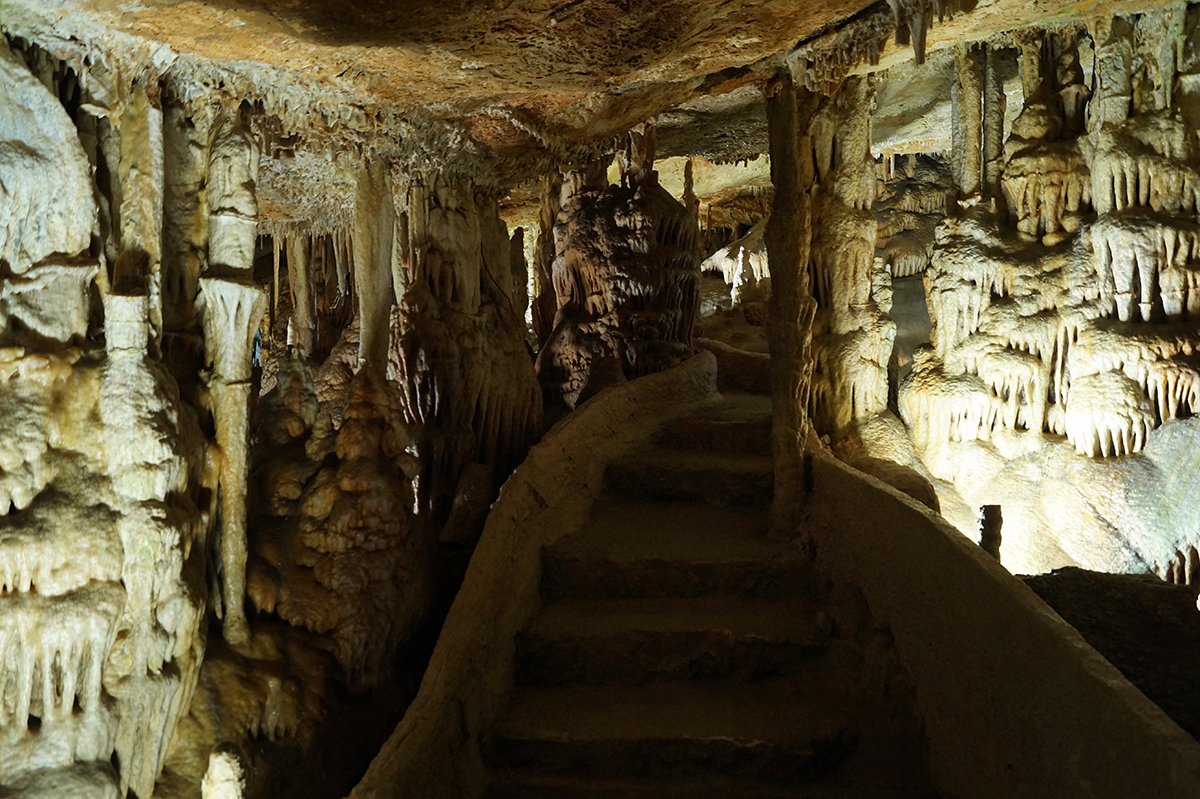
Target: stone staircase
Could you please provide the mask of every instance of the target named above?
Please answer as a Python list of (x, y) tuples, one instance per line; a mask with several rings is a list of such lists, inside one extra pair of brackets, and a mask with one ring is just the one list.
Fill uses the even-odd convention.
[(652, 448), (609, 466), (607, 495), (597, 502), (585, 527), (543, 551), (542, 606), (517, 641), (516, 690), (508, 713), (484, 742), (484, 753), (493, 774), (488, 799), (748, 797), (930, 797), (919, 732), (901, 703), (885, 697), (879, 662), (848, 628), (867, 627), (833, 611), (824, 586), (799, 548), (765, 537), (772, 481), (769, 451), (770, 405), (766, 396), (730, 395), (668, 429)]

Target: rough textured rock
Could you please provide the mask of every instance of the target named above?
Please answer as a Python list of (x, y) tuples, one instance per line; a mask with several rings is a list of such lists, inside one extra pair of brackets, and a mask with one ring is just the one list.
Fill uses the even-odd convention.
[(693, 354), (691, 337), (699, 302), (699, 264), (696, 221), (679, 202), (659, 186), (654, 168), (654, 125), (648, 124), (633, 130), (621, 165), (622, 186), (608, 185), (600, 162), (565, 176), (562, 207), (556, 223), (554, 277), (558, 305), (553, 332), (538, 358), (539, 378), (547, 395), (573, 409), (596, 364), (615, 359), (626, 377), (637, 377), (674, 366)]

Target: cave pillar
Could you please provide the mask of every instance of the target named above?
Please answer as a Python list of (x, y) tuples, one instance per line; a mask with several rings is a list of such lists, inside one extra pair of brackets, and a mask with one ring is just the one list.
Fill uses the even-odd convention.
[(221, 454), (219, 476), (221, 512), (221, 527), (217, 543), (224, 636), (231, 643), (246, 642), (249, 632), (244, 610), (249, 429), (251, 411), (253, 342), (268, 304), (268, 292), (251, 281), (257, 230), (257, 203), (255, 191), (260, 157), (259, 149), (238, 115), (221, 125), (210, 151), (206, 193), (209, 210), (208, 274), (199, 281), (205, 304), (204, 324), (209, 399), (216, 430), (216, 442)]
[(1006, 97), (1003, 85), (1002, 52), (985, 44), (982, 124), (983, 170), (983, 187), (987, 196), (1002, 202), (1001, 180), (1004, 164), (1004, 122), (1006, 111)]
[(812, 189), (815, 177), (809, 122), (817, 103), (811, 92), (796, 85), (789, 73), (782, 73), (767, 89), (767, 113), (774, 200), (764, 235), (772, 284), (769, 308), (768, 338), (770, 347), (773, 420), (774, 494), (771, 511), (771, 530), (779, 536), (796, 536), (806, 496), (806, 447), (810, 425), (807, 414), (812, 368), (812, 330), (816, 307), (808, 268), (812, 235)]
[(951, 157), (956, 182), (961, 196), (967, 198), (980, 196), (983, 184), (984, 74), (985, 69), (983, 52), (978, 48), (961, 44), (956, 47), (956, 79), (952, 87), (952, 144)]
[[(353, 235), (354, 281), (359, 307), (360, 329), (359, 364), (370, 363), (382, 368), (387, 363), (390, 312), (394, 296), (393, 258), (395, 210), (385, 164), (378, 159), (363, 163), (358, 175)], [(402, 261), (397, 257), (395, 267)]]
[(151, 353), (157, 356), (163, 327), (162, 264), (164, 177), (163, 116), (158, 83), (148, 85), (140, 79), (133, 82), (120, 121), (120, 138), (118, 166), (122, 195), (120, 206), (120, 253), (115, 269), (114, 281), (120, 279), (120, 272), (137, 273), (149, 298), (149, 318), (152, 330)]
[(548, 339), (552, 330), (554, 317), (558, 304), (553, 282), (553, 266), (556, 250), (554, 234), (555, 224), (561, 207), (562, 175), (557, 169), (542, 177), (539, 216), (539, 225), (534, 258), (534, 296), (532, 302), (532, 317), (535, 336), (540, 349)]
[(1129, 117), (1133, 93), (1131, 75), (1133, 64), (1133, 25), (1124, 17), (1109, 17), (1098, 21), (1093, 27), (1091, 34), (1096, 46), (1095, 95), (1090, 105), (1090, 131), (1097, 132), (1103, 127), (1119, 125)]

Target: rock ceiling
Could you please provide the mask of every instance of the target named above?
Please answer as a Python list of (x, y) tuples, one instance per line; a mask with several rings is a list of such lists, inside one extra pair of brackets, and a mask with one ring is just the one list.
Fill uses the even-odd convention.
[[(733, 160), (762, 152), (765, 136), (713, 143), (716, 128), (738, 126), (748, 102), (745, 95), (731, 101), (707, 99), (761, 80), (798, 48), (812, 59), (859, 62), (863, 54), (836, 33), (840, 22), (850, 31), (910, 13), (906, 2), (868, 4), (865, 0), (680, 2), (652, 0), (491, 0), (312, 2), (297, 0), (5, 0), (0, 5), (0, 27), (43, 43), (59, 40), (66, 51), (141, 53), (143, 63), (217, 86), (245, 99), (258, 99), (296, 128), (306, 112), (325, 116), (329, 128), (359, 129), (358, 144), (380, 134), (388, 146), (414, 139), (449, 138), (505, 163), (536, 153), (568, 161), (582, 149), (604, 145), (643, 119), (682, 105), (666, 123), (660, 150), (664, 155), (708, 154)], [(933, 51), (960, 41), (978, 40), (1031, 23), (1048, 24), (1162, 6), (1165, 2), (968, 0), (946, 5), (945, 11), (967, 11), (935, 23), (926, 38)], [(880, 68), (912, 60), (912, 48), (889, 37), (876, 54)], [(516, 178), (514, 170), (503, 169), (502, 181)]]

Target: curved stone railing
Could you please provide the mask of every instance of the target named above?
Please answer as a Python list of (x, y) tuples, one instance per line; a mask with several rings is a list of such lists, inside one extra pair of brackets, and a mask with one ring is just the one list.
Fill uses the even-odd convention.
[(1200, 745), (1154, 705), (1033, 592), (940, 517), (899, 492), (831, 458), (818, 455), (813, 458), (812, 531), (818, 565), (835, 580), (859, 586), (869, 604), (876, 624), (890, 629), (900, 660), (917, 689), (917, 703), (930, 744), (930, 768), (936, 785), (944, 794), (979, 799), (1023, 797), (1200, 797)]
[(448, 615), (416, 698), (351, 795), (352, 799), (436, 799), (482, 795), (488, 779), (479, 750), (479, 737), (491, 729), (509, 703), (513, 681), (515, 637), (538, 607), (542, 547), (580, 528), (601, 489), (606, 464), (644, 443), (660, 427), (716, 393), (716, 360), (706, 351), (677, 367), (605, 390), (581, 406), (550, 431), (509, 478), (493, 506), (459, 592)]

